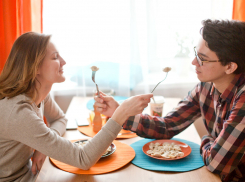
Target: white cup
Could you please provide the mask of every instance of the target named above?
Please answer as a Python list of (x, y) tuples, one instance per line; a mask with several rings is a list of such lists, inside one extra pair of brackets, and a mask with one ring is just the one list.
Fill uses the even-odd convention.
[(165, 100), (163, 96), (154, 96), (154, 101), (151, 97), (150, 108), (150, 112), (151, 116), (158, 116), (162, 117), (164, 102), (165, 104)]

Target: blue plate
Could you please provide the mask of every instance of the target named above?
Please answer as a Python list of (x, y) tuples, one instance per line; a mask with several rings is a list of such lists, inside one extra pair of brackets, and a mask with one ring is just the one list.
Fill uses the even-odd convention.
[[(90, 110), (94, 110), (93, 106), (95, 102), (95, 100), (94, 99), (90, 99), (87, 103), (87, 108)], [(114, 98), (118, 103), (119, 101), (119, 105), (121, 103), (129, 97), (119, 96), (114, 96)]]

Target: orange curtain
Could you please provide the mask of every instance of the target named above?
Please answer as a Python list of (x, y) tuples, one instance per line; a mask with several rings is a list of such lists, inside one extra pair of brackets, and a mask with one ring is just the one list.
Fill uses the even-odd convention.
[(232, 19), (236, 20), (245, 21), (245, 1), (243, 0), (233, 0), (233, 12)]
[(42, 33), (42, 10), (43, 0), (0, 0), (0, 74), (2, 70), (9, 54), (12, 46), (15, 40), (22, 34), (26, 32), (33, 31), (37, 32)]

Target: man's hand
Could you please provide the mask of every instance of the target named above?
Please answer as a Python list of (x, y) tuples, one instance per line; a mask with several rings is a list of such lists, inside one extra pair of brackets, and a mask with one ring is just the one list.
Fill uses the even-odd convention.
[(46, 158), (46, 155), (45, 155), (40, 152), (36, 150), (35, 151), (32, 158), (32, 166), (31, 170), (34, 175), (38, 172), (36, 171), (40, 171), (43, 164)]

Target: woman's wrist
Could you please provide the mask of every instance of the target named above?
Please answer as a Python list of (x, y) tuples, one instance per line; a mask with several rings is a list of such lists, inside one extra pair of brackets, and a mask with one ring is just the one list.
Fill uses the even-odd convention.
[(124, 112), (120, 111), (120, 109), (116, 109), (114, 113), (111, 118), (115, 121), (120, 125), (121, 125), (126, 121), (128, 117)]

